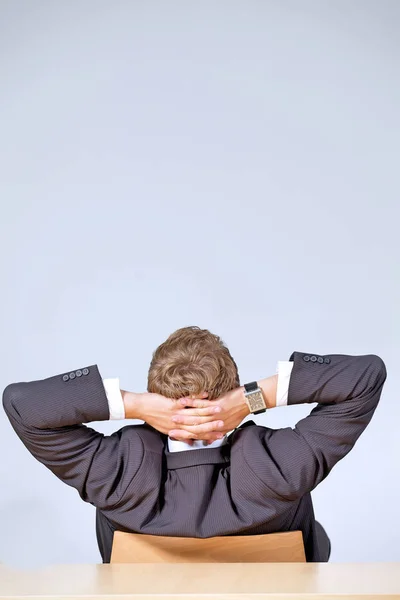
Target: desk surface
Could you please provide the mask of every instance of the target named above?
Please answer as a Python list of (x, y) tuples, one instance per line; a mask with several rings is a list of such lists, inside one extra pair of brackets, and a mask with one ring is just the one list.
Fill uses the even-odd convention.
[(0, 564), (0, 598), (49, 599), (53, 600), (71, 598), (82, 600), (97, 598), (110, 600), (116, 598), (127, 600), (181, 600), (185, 599), (196, 600), (207, 598), (211, 600), (241, 600), (249, 598), (281, 600), (298, 598), (318, 600), (347, 599), (374, 599), (387, 597), (400, 599), (400, 563), (365, 563), (349, 564), (333, 563), (215, 564), (156, 564), (68, 565), (52, 566), (35, 570), (17, 570)]

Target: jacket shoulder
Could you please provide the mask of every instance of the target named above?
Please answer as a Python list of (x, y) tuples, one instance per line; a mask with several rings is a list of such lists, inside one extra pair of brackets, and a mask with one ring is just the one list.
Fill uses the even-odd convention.
[(145, 449), (158, 452), (163, 452), (166, 443), (167, 437), (146, 424), (142, 424), (138, 425), (128, 425), (115, 432), (122, 437), (137, 436), (141, 439)]
[(246, 438), (247, 441), (252, 438), (260, 440), (258, 439), (268, 436), (269, 431), (271, 434), (275, 431), (270, 428), (264, 426), (258, 425), (253, 421), (248, 421), (236, 429), (235, 429), (230, 436), (230, 442), (232, 446), (237, 446), (242, 444)]

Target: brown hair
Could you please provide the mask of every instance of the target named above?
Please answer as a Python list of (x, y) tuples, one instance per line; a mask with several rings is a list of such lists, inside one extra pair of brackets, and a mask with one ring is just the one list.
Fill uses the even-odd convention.
[(216, 335), (205, 329), (201, 329), (196, 326), (192, 326), (179, 329), (169, 336), (167, 340), (158, 347), (153, 354), (148, 375), (148, 392), (161, 394), (167, 397), (177, 399), (181, 397), (208, 392), (208, 399), (212, 400), (240, 385), (237, 366), (224, 342)]

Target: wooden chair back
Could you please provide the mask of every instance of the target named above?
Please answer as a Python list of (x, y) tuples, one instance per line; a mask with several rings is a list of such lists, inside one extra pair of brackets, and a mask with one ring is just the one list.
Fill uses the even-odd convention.
[(260, 535), (215, 537), (202, 539), (198, 538), (172, 537), (125, 533), (117, 530), (114, 534), (111, 563), (227, 563), (299, 562), (306, 562), (302, 533), (301, 531), (286, 532)]

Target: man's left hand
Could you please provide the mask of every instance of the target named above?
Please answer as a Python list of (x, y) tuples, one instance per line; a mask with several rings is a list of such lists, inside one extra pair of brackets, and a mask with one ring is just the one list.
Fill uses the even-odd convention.
[[(211, 400), (195, 398), (184, 398), (180, 400), (182, 406), (191, 407), (185, 408), (172, 417), (172, 421), (177, 424), (177, 428), (169, 430), (169, 436), (178, 439), (186, 441), (194, 437), (195, 435), (195, 439), (202, 439), (201, 423), (203, 418), (207, 419), (206, 415), (211, 406), (220, 408), (219, 419), (223, 420), (223, 425), (219, 430), (224, 434), (235, 429), (249, 413), (249, 409), (246, 403), (244, 393), (244, 387), (239, 387), (224, 394), (216, 400)], [(212, 437), (212, 431), (206, 439), (210, 440), (215, 439), (219, 437)], [(198, 419), (198, 425), (193, 426), (193, 419)]]
[[(225, 427), (224, 423), (220, 416), (221, 408), (214, 403), (207, 401), (207, 392), (194, 397), (177, 400), (173, 400), (154, 393), (132, 393), (121, 390), (125, 409), (125, 418), (130, 419), (138, 419), (144, 421), (162, 433), (168, 434), (175, 439), (189, 442), (194, 439), (213, 441), (222, 438), (224, 434), (222, 431)], [(184, 421), (189, 427), (185, 430), (174, 424), (174, 417), (184, 417)], [(197, 401), (202, 403), (202, 407), (192, 408), (190, 417), (184, 406)], [(175, 425), (174, 436), (169, 432)]]

